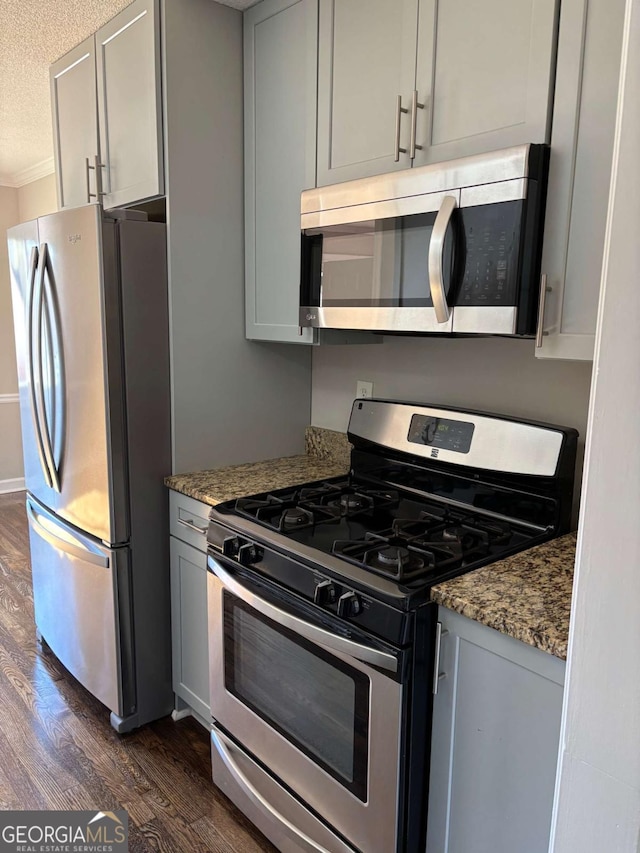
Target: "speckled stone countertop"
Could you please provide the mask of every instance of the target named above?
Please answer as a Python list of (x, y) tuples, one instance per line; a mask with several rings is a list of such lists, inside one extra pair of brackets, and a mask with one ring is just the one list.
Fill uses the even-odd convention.
[(431, 591), (431, 599), (447, 608), (565, 660), (566, 659), (576, 542), (576, 533), (571, 533), (434, 587)]
[(224, 501), (280, 488), (298, 485), (344, 474), (349, 470), (350, 445), (345, 434), (317, 427), (308, 427), (305, 434), (306, 454), (279, 458), (166, 477), (165, 486), (213, 506)]

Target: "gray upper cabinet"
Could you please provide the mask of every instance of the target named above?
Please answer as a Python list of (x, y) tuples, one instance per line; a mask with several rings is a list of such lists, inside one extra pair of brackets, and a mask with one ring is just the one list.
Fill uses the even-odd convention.
[[(388, 172), (411, 165), (406, 154), (395, 160), (398, 96), (402, 98), (401, 109), (408, 109), (414, 88), (418, 15), (418, 0), (320, 0), (318, 64), (318, 186)], [(409, 137), (408, 113), (401, 113), (399, 148), (407, 148)]]
[(558, 0), (490, 0), (476, 5), (464, 0), (372, 0), (320, 0), (318, 111), (318, 185), (322, 185), (455, 158), (529, 142), (548, 142), (549, 136), (557, 24)]
[(161, 98), (159, 0), (136, 0), (95, 34), (52, 65), (50, 72), (53, 122), (59, 208), (73, 207), (100, 199), (106, 208), (126, 205), (163, 194), (162, 102)]
[(471, 3), (467, 0), (420, 0), (416, 82), (417, 98), (425, 106), (417, 111), (416, 142), (423, 147), (416, 150), (415, 165), (443, 161), (526, 143), (548, 143), (553, 89), (558, 0), (485, 0), (481, 3)]
[(265, 0), (247, 11), (244, 17), (245, 206), (246, 337), (257, 340), (314, 343), (313, 329), (306, 329), (300, 334), (298, 319), (300, 268), (300, 195), (302, 190), (315, 185), (317, 46), (317, 0)]
[(136, 0), (96, 33), (97, 82), (101, 156), (104, 169), (103, 184), (105, 207), (115, 207), (163, 194), (162, 117), (160, 66), (159, 0)]
[(88, 203), (88, 191), (95, 192), (95, 183), (92, 177), (92, 188), (88, 189), (89, 174), (86, 159), (93, 165), (99, 154), (96, 94), (96, 74), (94, 37), (91, 36), (51, 66), (50, 75), (54, 136), (54, 146), (59, 207), (73, 207)]
[(604, 4), (586, 0), (563, 0), (560, 23), (548, 193), (542, 263), (548, 289), (543, 307), (543, 335), (536, 348), (537, 357), (592, 361), (601, 277), (613, 149), (625, 2), (616, 0)]

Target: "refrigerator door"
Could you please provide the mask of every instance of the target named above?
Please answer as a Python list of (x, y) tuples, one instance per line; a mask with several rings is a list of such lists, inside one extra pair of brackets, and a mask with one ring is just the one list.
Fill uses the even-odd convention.
[(129, 548), (109, 549), (65, 524), (28, 496), (27, 507), (32, 564), (35, 622), (43, 638), (66, 668), (96, 697), (119, 716), (130, 714), (135, 706), (135, 691), (133, 679), (131, 615), (129, 581)]
[[(16, 241), (13, 250), (17, 260), (11, 262), (22, 413), (26, 487), (35, 498), (58, 516), (105, 543), (122, 543), (129, 539), (124, 442), (124, 406), (120, 306), (114, 223), (102, 223), (101, 209), (95, 204), (59, 212), (38, 220), (37, 251), (30, 252), (34, 234)], [(11, 254), (13, 235), (19, 232), (14, 229), (9, 238)]]
[(47, 471), (40, 425), (35, 416), (36, 410), (32, 403), (31, 392), (34, 384), (29, 380), (33, 373), (31, 325), (34, 317), (34, 299), (39, 256), (38, 249), (38, 226), (37, 219), (14, 227), (7, 232), (17, 366), (20, 400), (22, 440), (27, 483), (34, 481), (33, 472), (38, 472), (42, 478), (47, 477)]

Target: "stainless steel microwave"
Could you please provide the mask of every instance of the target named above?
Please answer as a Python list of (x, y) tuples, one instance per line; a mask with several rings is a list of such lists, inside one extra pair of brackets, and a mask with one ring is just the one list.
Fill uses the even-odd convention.
[(539, 287), (540, 260), (549, 153), (548, 146), (528, 144), (495, 152), (305, 191), (301, 198), (302, 257), (301, 264), (300, 326), (417, 334), (436, 333), (531, 335), (535, 333)]

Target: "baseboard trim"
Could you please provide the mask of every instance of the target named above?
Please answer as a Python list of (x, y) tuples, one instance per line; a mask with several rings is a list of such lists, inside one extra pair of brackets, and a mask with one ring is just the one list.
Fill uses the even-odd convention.
[(20, 399), (19, 394), (15, 393), (13, 394), (0, 394), (0, 404), (10, 404), (19, 403)]
[(0, 494), (22, 491), (25, 491), (25, 478), (16, 478), (10, 479), (0, 480)]

